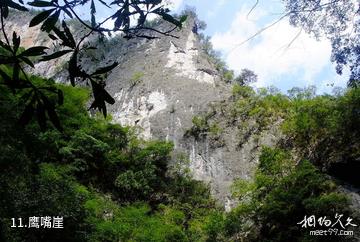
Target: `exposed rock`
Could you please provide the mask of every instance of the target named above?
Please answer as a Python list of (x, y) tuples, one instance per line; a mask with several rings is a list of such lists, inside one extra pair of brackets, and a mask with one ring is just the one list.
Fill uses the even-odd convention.
[[(207, 56), (202, 50), (197, 34), (194, 30), (195, 22), (194, 18), (189, 18), (182, 30), (174, 32), (179, 38), (163, 37), (155, 40), (137, 39), (126, 41), (111, 47), (110, 53), (102, 53), (106, 58), (118, 61), (120, 65), (113, 70), (106, 80), (106, 89), (112, 94), (116, 101), (115, 105), (109, 105), (108, 109), (112, 114), (114, 122), (139, 127), (140, 136), (146, 139), (162, 139), (174, 142), (176, 151), (187, 154), (194, 177), (210, 183), (213, 194), (229, 208), (233, 205), (229, 195), (229, 187), (234, 178), (240, 177), (245, 178), (251, 177), (253, 168), (256, 162), (259, 143), (272, 145), (276, 140), (276, 127), (267, 133), (263, 133), (259, 141), (255, 142), (251, 134), (240, 149), (236, 146), (237, 140), (236, 133), (232, 132), (231, 128), (225, 130), (219, 139), (204, 137), (199, 140), (194, 138), (184, 137), (185, 132), (191, 128), (193, 116), (199, 114), (207, 112), (210, 104), (223, 102), (230, 97), (230, 86), (222, 81), (220, 76), (213, 64), (209, 62)], [(24, 28), (31, 18), (31, 15), (21, 13), (24, 23), (14, 20), (6, 27), (22, 33), (25, 47), (36, 45), (50, 46), (50, 41), (46, 42), (47, 37), (37, 28)], [(54, 78), (62, 82), (66, 81), (66, 74), (63, 69), (67, 56), (50, 62), (36, 64), (35, 73)], [(82, 66), (87, 69), (95, 68), (90, 63), (85, 61)], [(169, 27), (163, 23), (163, 28)], [(97, 65), (102, 65), (101, 61)]]
[[(116, 61), (120, 63), (109, 75), (106, 80), (106, 89), (115, 97), (116, 103), (108, 106), (114, 121), (126, 125), (139, 127), (140, 136), (146, 139), (160, 139), (172, 141), (177, 152), (186, 154), (190, 161), (190, 167), (195, 178), (210, 183), (214, 195), (229, 209), (234, 205), (230, 195), (229, 187), (235, 178), (251, 178), (258, 156), (261, 145), (275, 145), (280, 138), (278, 122), (258, 133), (255, 124), (248, 123), (249, 127), (237, 128), (235, 124), (228, 124), (220, 110), (215, 110), (212, 117), (218, 122), (222, 130), (218, 135), (205, 135), (198, 138), (183, 135), (192, 127), (192, 116), (208, 112), (212, 104), (227, 105), (231, 92), (230, 85), (226, 84), (221, 78), (213, 63), (209, 62), (207, 56), (202, 50), (197, 33), (194, 29), (195, 23), (194, 18), (189, 18), (182, 30), (173, 33), (179, 38), (163, 37), (155, 40), (137, 39), (116, 41), (107, 51), (98, 41), (98, 50), (104, 58), (96, 61), (97, 57), (88, 56), (82, 64), (85, 69), (91, 70), (105, 64), (102, 59)], [(24, 38), (26, 46), (43, 45), (50, 46), (50, 42), (44, 42), (45, 36), (36, 28), (24, 28), (32, 16), (24, 15), (22, 19), (23, 23), (15, 20), (7, 26), (20, 33)], [(66, 56), (52, 62), (36, 64), (36, 73), (55, 78), (59, 81), (66, 82), (66, 72), (63, 67), (66, 62)], [(94, 57), (96, 66), (90, 61)], [(165, 24), (161, 24), (162, 28), (169, 27)], [(243, 139), (239, 145), (240, 135)]]
[(213, 76), (217, 74), (216, 71), (212, 70), (213, 69), (199, 68), (198, 71), (201, 71)]

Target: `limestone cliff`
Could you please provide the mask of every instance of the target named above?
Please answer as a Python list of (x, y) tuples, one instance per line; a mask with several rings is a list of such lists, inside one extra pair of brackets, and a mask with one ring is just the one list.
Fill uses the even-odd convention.
[[(250, 178), (258, 157), (259, 148), (263, 145), (273, 146), (279, 139), (278, 122), (260, 131), (254, 132), (258, 124), (253, 120), (243, 127), (237, 126), (233, 123), (229, 125), (223, 117), (222, 108), (226, 108), (226, 104), (231, 97), (231, 87), (223, 81), (221, 76), (210, 59), (203, 50), (194, 27), (195, 22), (194, 18), (189, 18), (184, 27), (174, 33), (178, 38), (161, 36), (154, 40), (138, 39), (114, 43), (109, 50), (104, 51), (105, 59), (117, 60), (120, 64), (110, 74), (106, 80), (106, 88), (116, 100), (116, 104), (108, 106), (114, 121), (123, 125), (136, 126), (144, 139), (162, 139), (174, 142), (176, 153), (183, 153), (189, 160), (189, 165), (195, 178), (210, 183), (213, 193), (227, 208), (231, 207), (229, 186), (236, 177)], [(20, 21), (15, 17), (7, 27), (25, 36), (23, 43), (27, 46), (38, 44), (49, 46), (48, 42), (44, 41), (45, 37), (37, 28), (29, 28), (25, 27), (31, 16), (23, 13)], [(197, 137), (186, 135), (193, 125), (192, 120), (195, 115), (204, 115), (213, 114), (212, 119), (216, 121), (220, 127), (221, 132), (216, 139), (210, 134)], [(40, 63), (36, 65), (36, 73), (55, 78), (59, 81), (66, 81), (66, 72), (63, 71), (64, 57), (49, 64)], [(239, 136), (244, 137), (243, 143), (239, 145)], [(100, 50), (101, 42), (94, 42)], [(87, 64), (87, 68), (91, 68), (91, 64)]]
[[(257, 161), (258, 150), (261, 145), (275, 145), (278, 136), (276, 128), (261, 133), (261, 138), (255, 142), (251, 134), (242, 147), (238, 148), (235, 144), (238, 135), (232, 126), (221, 124), (223, 128), (222, 136), (224, 140), (224, 145), (216, 147), (212, 145), (212, 140), (205, 136), (200, 139), (185, 136), (186, 132), (192, 127), (192, 120), (195, 115), (201, 115), (214, 111), (214, 107), (222, 102), (226, 103), (231, 94), (230, 85), (225, 84), (217, 70), (203, 51), (199, 42), (197, 34), (193, 32), (194, 20), (190, 18), (183, 29), (175, 33), (179, 38), (171, 38), (165, 37), (152, 41), (146, 41), (124, 53), (118, 60), (122, 64), (109, 75), (107, 82), (107, 87), (114, 96), (117, 101), (115, 105), (109, 107), (113, 115), (115, 121), (125, 125), (134, 125), (140, 127), (142, 136), (146, 139), (152, 138), (169, 140), (174, 143), (176, 151), (185, 153), (190, 162), (190, 167), (195, 178), (210, 183), (214, 195), (222, 201), (227, 207), (231, 207), (229, 188), (234, 178), (240, 177), (245, 178), (251, 177), (253, 168)], [(221, 113), (218, 113), (219, 117), (221, 121)]]

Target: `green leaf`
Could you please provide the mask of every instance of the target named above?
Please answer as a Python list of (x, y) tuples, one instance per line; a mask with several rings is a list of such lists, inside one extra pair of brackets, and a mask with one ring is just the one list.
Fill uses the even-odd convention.
[(34, 89), (30, 90), (22, 95), (20, 98), (21, 102), (27, 102), (29, 99), (31, 95), (33, 95), (34, 90), (32, 90)]
[(111, 8), (109, 5), (102, 0), (98, 0), (100, 3), (109, 8)]
[(188, 16), (186, 15), (182, 15), (180, 19), (180, 23), (183, 23), (187, 20)]
[(41, 55), (45, 53), (44, 50), (47, 49), (48, 49), (48, 47), (40, 46), (35, 46), (37, 47), (32, 47), (22, 52), (19, 56), (19, 57), (24, 56), (37, 56)]
[(79, 66), (77, 64), (77, 54), (78, 54), (77, 50), (75, 50), (69, 61), (69, 65), (68, 69), (70, 81), (72, 86), (75, 86), (75, 78), (79, 76), (80, 72)]
[(180, 21), (174, 18), (172, 15), (168, 14), (169, 10), (170, 9), (159, 8), (155, 10), (154, 9), (153, 13), (160, 15), (164, 20), (173, 24), (180, 28), (182, 27), (182, 22), (181, 20), (185, 21), (187, 19), (183, 16), (182, 16)]
[(31, 101), (25, 108), (22, 114), (19, 119), (19, 124), (24, 126), (27, 125), (30, 121), (34, 113), (33, 101), (35, 100), (31, 100)]
[(14, 30), (13, 35), (12, 41), (13, 43), (13, 49), (15, 53), (16, 53), (20, 45), (20, 35), (19, 38)]
[(51, 34), (48, 34), (49, 37), (53, 40), (57, 40), (59, 39), (55, 36)]
[(90, 80), (92, 87), (94, 96), (94, 100), (90, 107), (90, 109), (98, 108), (100, 112), (101, 111), (102, 111), (105, 118), (107, 115), (107, 111), (105, 102), (112, 104), (116, 103), (115, 102), (115, 101), (111, 96), (103, 87), (103, 86), (96, 82), (90, 78)]
[(3, 6), (2, 9), (2, 13), (4, 18), (6, 19), (8, 16), (9, 10), (8, 6)]
[(53, 29), (54, 33), (63, 41), (62, 45), (67, 46), (71, 48), (75, 48), (75, 46), (73, 47), (71, 43), (68, 39), (64, 31), (59, 30), (56, 26)]
[(12, 50), (10, 46), (6, 43), (5, 43), (0, 40), (0, 46), (6, 50), (10, 52), (12, 52)]
[(43, 11), (37, 15), (33, 18), (32, 19), (30, 22), (29, 27), (32, 27), (37, 25), (44, 21), (45, 19), (49, 17), (51, 13), (56, 9), (54, 8), (55, 9), (51, 9), (49, 10)]
[(22, 56), (24, 57), (20, 57), (20, 59), (33, 68), (34, 68), (34, 64), (26, 57)]
[(14, 63), (14, 59), (10, 57), (4, 57), (6, 58), (2, 57), (0, 59), (0, 64), (5, 64), (6, 65), (7, 64)]
[(57, 129), (61, 132), (63, 131), (63, 129), (60, 123), (57, 113), (53, 109), (49, 109), (48, 111), (48, 115), (50, 119), (50, 120), (52, 123), (56, 128)]
[(30, 2), (27, 4), (35, 7), (50, 7), (55, 6), (52, 2), (48, 2), (39, 0), (34, 0), (36, 1)]
[(90, 10), (91, 18), (91, 25), (92, 27), (96, 27), (96, 21), (95, 17), (96, 9), (94, 2), (94, 0), (91, 0)]
[(21, 5), (10, 0), (10, 1), (8, 0), (6, 3), (8, 7), (16, 9), (20, 11), (28, 11), (28, 9), (26, 7), (22, 6)]
[(13, 81), (14, 81), (18, 82), (19, 78), (20, 67), (18, 63), (15, 63), (13, 67), (13, 78), (12, 76)]
[(55, 110), (54, 106), (47, 106), (46, 109), (47, 109), (47, 113), (50, 119), (50, 120), (55, 127), (57, 129), (61, 132), (63, 130), (60, 123), (59, 118)]
[(71, 18), (73, 18), (73, 16), (71, 12), (65, 7), (61, 9)]
[(37, 118), (38, 123), (42, 131), (44, 131), (46, 128), (46, 117), (44, 105), (40, 102), (38, 102), (36, 110)]
[(172, 16), (170, 14), (164, 13), (159, 14), (161, 15), (163, 19), (181, 28), (182, 26), (181, 22), (177, 20)]
[(89, 108), (90, 109), (88, 110), (97, 108), (98, 105), (97, 102), (98, 104), (97, 99), (95, 99), (92, 103)]
[(76, 43), (74, 38), (73, 35), (72, 35), (70, 30), (66, 24), (66, 22), (64, 21), (62, 22), (62, 26), (64, 29), (65, 33), (70, 45), (69, 47), (74, 48), (76, 47)]
[(149, 4), (157, 5), (161, 3), (163, 1), (161, 0), (147, 0), (146, 2)]
[(58, 95), (58, 103), (59, 105), (63, 105), (64, 101), (64, 95), (62, 90), (58, 89), (58, 93), (57, 91)]
[(119, 10), (113, 15), (113, 19), (115, 19), (114, 24), (114, 28), (119, 29), (121, 26), (126, 25), (124, 24), (126, 20), (125, 18), (125, 14), (122, 10), (121, 8), (120, 10)]
[(58, 20), (60, 13), (60, 12), (58, 9), (55, 13), (45, 20), (41, 27), (41, 30), (45, 31), (49, 33), (54, 27)]
[(106, 105), (103, 101), (101, 104), (102, 104), (101, 107), (103, 114), (106, 119), (107, 116), (107, 110)]
[(105, 118), (106, 118), (107, 114), (106, 104), (105, 104), (104, 100), (99, 100), (99, 97), (97, 100), (96, 98), (92, 104), (89, 109), (93, 109), (98, 108), (98, 110), (102, 112)]
[(103, 74), (108, 72), (115, 68), (118, 64), (117, 62), (114, 62), (112, 65), (104, 67), (98, 69), (92, 74), (91, 75), (91, 76), (96, 75)]
[(110, 104), (114, 104), (115, 103), (115, 99), (104, 89), (103, 90), (103, 96), (105, 101)]
[(48, 61), (52, 59), (58, 58), (64, 55), (73, 51), (74, 50), (62, 50), (57, 52), (56, 52), (49, 55), (43, 56), (41, 60), (40, 58), (40, 61)]
[(5, 83), (7, 83), (9, 86), (11, 83), (11, 77), (5, 72), (1, 69), (0, 70), (0, 76), (4, 79)]

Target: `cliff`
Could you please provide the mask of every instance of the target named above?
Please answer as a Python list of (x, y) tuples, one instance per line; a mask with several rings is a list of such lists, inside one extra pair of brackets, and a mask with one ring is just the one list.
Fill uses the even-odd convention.
[[(174, 160), (184, 156), (195, 178), (209, 183), (213, 194), (229, 209), (233, 206), (230, 196), (230, 186), (235, 178), (251, 178), (253, 170), (257, 163), (260, 149), (262, 145), (273, 146), (281, 139), (279, 128), (280, 118), (269, 125), (262, 126), (256, 119), (244, 120), (235, 120), (230, 124), (225, 114), (230, 112), (227, 107), (231, 101), (231, 86), (225, 82), (209, 56), (203, 51), (195, 26), (196, 18), (190, 17), (183, 28), (172, 33), (175, 37), (160, 36), (156, 40), (138, 39), (125, 40), (118, 36), (108, 39), (102, 39), (92, 35), (88, 43), (98, 48), (95, 53), (90, 51), (85, 55), (83, 67), (91, 69), (105, 61), (116, 61), (120, 63), (110, 74), (106, 80), (106, 88), (115, 99), (117, 103), (107, 106), (114, 121), (123, 125), (136, 127), (140, 136), (145, 139), (159, 139), (173, 142), (175, 147)], [(30, 21), (32, 14), (22, 13), (18, 18), (13, 18), (6, 27), (22, 34), (24, 47), (38, 45), (53, 47), (46, 41), (47, 37), (37, 28), (28, 28), (26, 24)], [(66, 56), (48, 63), (37, 63), (34, 72), (61, 82), (67, 82), (67, 73), (63, 70), (66, 63)], [(194, 117), (207, 117), (210, 129), (198, 135), (190, 134), (195, 122)], [(70, 26), (75, 33), (83, 30), (73, 21)], [(159, 27), (166, 28), (166, 24), (160, 22)]]

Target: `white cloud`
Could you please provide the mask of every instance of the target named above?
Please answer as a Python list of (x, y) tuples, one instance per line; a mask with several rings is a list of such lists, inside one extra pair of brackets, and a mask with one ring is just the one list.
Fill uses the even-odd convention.
[(213, 34), (212, 42), (215, 49), (222, 51), (228, 66), (238, 72), (243, 68), (248, 68), (253, 70), (259, 75), (259, 82), (255, 85), (259, 86), (278, 85), (281, 81), (288, 80), (293, 76), (294, 83), (290, 86), (301, 86), (314, 84), (315, 77), (329, 65), (331, 50), (330, 44), (327, 40), (317, 41), (309, 36), (305, 33), (301, 33), (289, 47), (289, 45), (295, 37), (299, 34), (299, 30), (289, 25), (287, 19), (284, 19), (255, 38), (241, 45), (238, 45), (261, 29), (264, 25), (259, 24), (268, 14), (265, 10), (258, 8), (248, 17), (249, 8), (243, 7), (237, 14), (230, 28), (226, 32)]
[[(112, 29), (114, 28), (114, 24), (115, 20), (113, 19), (109, 19), (103, 23), (102, 26), (103, 27), (107, 29), (113, 30)], [(100, 22), (104, 21), (104, 19), (100, 19), (102, 20)]]

